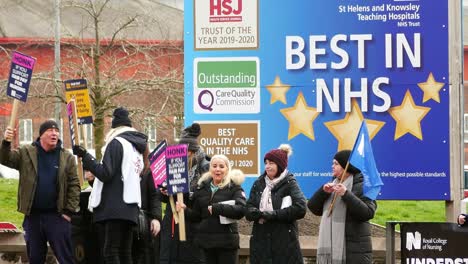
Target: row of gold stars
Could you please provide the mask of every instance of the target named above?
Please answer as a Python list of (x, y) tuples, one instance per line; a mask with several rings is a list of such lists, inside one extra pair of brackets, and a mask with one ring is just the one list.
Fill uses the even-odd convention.
[[(351, 111), (345, 115), (344, 119), (336, 120), (323, 123), (338, 141), (338, 150), (347, 149), (351, 149), (353, 145), (361, 124), (364, 119), (366, 122), (371, 140), (386, 123), (378, 120), (365, 119), (357, 103), (353, 98)], [(407, 90), (403, 99), (401, 105), (390, 108), (388, 112), (396, 122), (394, 141), (408, 133), (421, 140), (423, 139), (421, 127), (421, 121), (427, 114), (431, 108), (416, 105), (409, 90)], [(312, 140), (315, 140), (313, 123), (319, 114), (315, 108), (308, 106), (302, 92), (300, 92), (293, 107), (285, 108), (280, 110), (283, 115), (289, 122), (288, 141), (300, 134), (304, 135)], [(439, 92), (445, 83), (435, 81), (432, 73), (430, 73), (426, 82), (418, 83), (419, 88), (424, 92), (423, 103), (432, 99), (440, 104), (440, 99)], [(271, 93), (270, 105), (279, 102), (287, 105), (286, 95), (291, 85), (283, 84), (277, 75), (273, 83), (265, 87)]]

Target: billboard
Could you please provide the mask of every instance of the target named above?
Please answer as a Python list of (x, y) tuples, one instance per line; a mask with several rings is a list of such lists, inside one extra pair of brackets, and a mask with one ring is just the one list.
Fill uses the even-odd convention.
[[(202, 124), (201, 144), (205, 149), (216, 150), (216, 146), (207, 145), (217, 132), (244, 124), (255, 124), (256, 134), (248, 126), (235, 132), (252, 135), (254, 144), (249, 145), (248, 159), (227, 154), (238, 165), (240, 160), (250, 160), (242, 170), (246, 170), (248, 177), (243, 186), (248, 193), (253, 182), (264, 170), (263, 157), (268, 151), (284, 143), (292, 145), (293, 153), (289, 160), (289, 169), (296, 177), (305, 195), (309, 198), (319, 186), (330, 179), (333, 155), (339, 150), (352, 148), (362, 121), (366, 121), (378, 169), (384, 183), (377, 199), (450, 200), (450, 149), (449, 44), (448, 1), (417, 1), (386, 0), (378, 1), (352, 0), (322, 0), (314, 1), (300, 0), (288, 3), (276, 0), (266, 1), (220, 0), (200, 1), (186, 0), (185, 5), (185, 116), (186, 124), (196, 121)], [(211, 155), (219, 153), (210, 151)]]

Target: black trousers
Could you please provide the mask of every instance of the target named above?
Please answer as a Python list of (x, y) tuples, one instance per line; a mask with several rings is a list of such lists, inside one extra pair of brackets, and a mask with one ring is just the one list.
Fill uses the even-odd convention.
[(110, 220), (102, 222), (104, 231), (104, 238), (103, 255), (105, 264), (133, 264), (131, 255), (133, 238), (133, 230), (134, 224), (131, 222), (123, 220)]
[(48, 213), (33, 213), (28, 216), (25, 216), (23, 224), (24, 233), (28, 257), (31, 264), (41, 264), (45, 263), (47, 252), (47, 243), (48, 241), (59, 263), (64, 264), (73, 263), (74, 259), (72, 247), (71, 232), (71, 223), (66, 220), (58, 212), (52, 212)]
[(237, 264), (238, 262), (238, 249), (222, 248), (212, 248), (208, 249), (204, 249), (205, 256), (207, 264)]
[(152, 236), (148, 226), (148, 233), (144, 234), (145, 235), (138, 234), (138, 230), (134, 229), (133, 235), (132, 256), (133, 260), (133, 264), (159, 264), (159, 256), (160, 238), (159, 234), (155, 237)]

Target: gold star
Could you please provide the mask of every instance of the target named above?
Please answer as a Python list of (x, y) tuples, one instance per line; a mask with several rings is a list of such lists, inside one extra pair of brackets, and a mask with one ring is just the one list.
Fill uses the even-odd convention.
[(281, 112), (289, 122), (288, 141), (301, 133), (313, 140), (315, 140), (314, 132), (312, 124), (318, 115), (316, 108), (308, 107), (304, 97), (302, 93), (299, 93), (294, 106), (290, 108), (280, 109)]
[[(346, 114), (345, 118), (340, 120), (331, 121), (324, 123), (325, 125), (338, 141), (338, 151), (346, 149), (352, 150), (358, 133), (361, 125), (364, 118), (356, 100), (352, 100), (352, 108), (350, 112)], [(366, 123), (369, 133), (370, 139), (374, 139), (373, 138), (383, 126), (385, 122), (375, 120), (365, 119)]]
[(399, 106), (393, 107), (388, 110), (389, 114), (394, 118), (396, 122), (395, 135), (394, 139), (395, 141), (407, 133), (411, 133), (412, 134), (419, 139), (422, 140), (421, 121), (430, 110), (428, 107), (416, 106), (409, 90), (406, 91), (405, 96), (401, 105)]
[(445, 84), (440, 82), (436, 82), (432, 73), (431, 71), (426, 82), (418, 83), (418, 85), (423, 91), (424, 92), (423, 103), (431, 99), (432, 99), (437, 102), (440, 103), (439, 91)]
[(271, 97), (270, 104), (272, 104), (278, 101), (282, 102), (283, 104), (287, 104), (286, 99), (286, 94), (290, 88), (290, 85), (285, 84), (281, 83), (279, 76), (276, 76), (273, 84), (267, 85), (266, 86), (267, 90), (271, 93)]

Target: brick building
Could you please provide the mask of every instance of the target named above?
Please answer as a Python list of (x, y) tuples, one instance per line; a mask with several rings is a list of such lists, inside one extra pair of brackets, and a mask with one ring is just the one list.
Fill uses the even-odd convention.
[[(106, 83), (115, 80), (124, 84), (142, 77), (142, 70), (157, 68), (157, 71), (145, 71), (151, 74), (163, 76), (172, 74), (175, 81), (183, 80), (183, 12), (180, 8), (181, 1), (158, 1), (142, 0), (122, 1), (112, 0), (101, 15), (100, 46), (103, 50), (111, 44), (117, 44), (102, 57), (101, 67), (110, 73), (106, 73)], [(7, 0), (0, 3), (0, 81), (3, 91), (0, 96), (0, 132), (8, 123), (13, 98), (6, 97), (6, 82), (9, 72), (11, 51), (15, 50), (37, 58), (27, 102), (20, 104), (16, 139), (18, 144), (27, 144), (37, 138), (39, 126), (45, 119), (54, 117), (55, 98), (40, 98), (55, 91), (53, 81), (54, 59), (54, 24), (56, 20), (54, 13), (54, 0), (40, 1), (42, 0), (24, 1)], [(84, 78), (92, 75), (92, 69), (84, 73), (70, 66), (89, 62), (93, 57), (84, 58), (80, 53), (82, 49), (93, 50), (95, 32), (89, 30), (95, 22), (81, 10), (72, 5), (86, 1), (68, 1), (62, 0), (60, 21), (61, 29), (61, 47), (60, 51), (62, 80)], [(182, 123), (175, 117), (183, 115), (183, 107), (151, 115), (141, 110), (159, 112), (159, 106), (165, 103), (161, 95), (153, 92), (135, 91), (129, 96), (116, 96), (113, 100), (114, 105), (119, 105), (138, 110), (133, 117), (136, 128), (147, 133), (152, 147), (163, 138), (173, 142)], [(61, 104), (61, 113), (62, 139), (66, 147), (70, 147), (70, 142), (65, 108), (65, 104)], [(93, 148), (93, 130), (91, 125), (84, 125), (85, 139), (84, 145), (89, 149)], [(113, 41), (114, 34), (129, 18), (135, 18), (132, 27), (119, 32)], [(110, 124), (111, 109), (107, 109), (105, 116), (106, 131)], [(183, 81), (171, 86), (171, 89), (179, 89), (183, 95)], [(120, 67), (119, 71), (114, 73), (112, 67)], [(122, 70), (122, 61), (126, 63), (126, 68)], [(27, 17), (24, 21), (16, 18)], [(145, 64), (140, 63), (145, 60)]]

